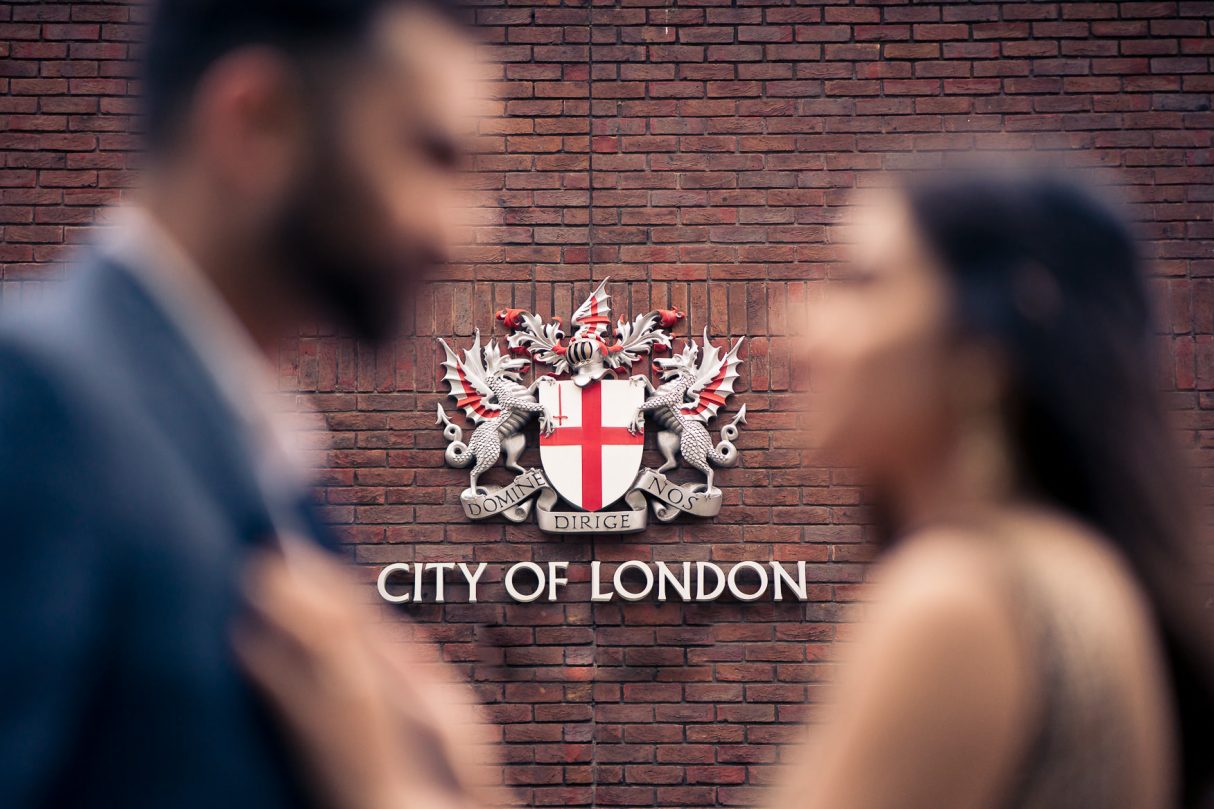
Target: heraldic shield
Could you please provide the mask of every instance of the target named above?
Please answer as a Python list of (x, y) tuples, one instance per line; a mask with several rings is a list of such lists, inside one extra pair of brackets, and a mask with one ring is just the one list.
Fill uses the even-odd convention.
[(551, 415), (553, 430), (539, 437), (539, 453), (546, 479), (566, 501), (589, 512), (598, 511), (622, 498), (632, 487), (641, 469), (644, 433), (628, 429), (630, 422), (645, 398), (645, 387), (634, 380), (598, 380), (579, 388), (572, 379), (549, 382), (539, 387), (539, 401)]

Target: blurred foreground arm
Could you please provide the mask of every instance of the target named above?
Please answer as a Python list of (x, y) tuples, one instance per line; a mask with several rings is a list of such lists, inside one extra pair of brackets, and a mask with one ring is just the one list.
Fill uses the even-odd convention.
[(788, 789), (777, 798), (776, 809), (974, 809), (1000, 805), (1024, 746), (1028, 727), (1028, 686), (1015, 627), (988, 566), (975, 559), (964, 538), (918, 537), (889, 561), (878, 589), (872, 616), (848, 661), (837, 704), (823, 725), (814, 728), (813, 744), (789, 774)]
[(387, 638), (381, 615), (359, 601), (366, 598), (343, 569), (312, 548), (291, 546), (290, 562), (272, 553), (254, 562), (247, 584), (252, 615), (236, 628), (236, 651), (254, 680), (270, 698), (317, 786), (337, 809), (481, 809), (502, 802), (484, 782), (491, 756), (487, 735), (474, 716), (471, 695), (444, 677), (433, 660), (424, 660), (424, 649)]

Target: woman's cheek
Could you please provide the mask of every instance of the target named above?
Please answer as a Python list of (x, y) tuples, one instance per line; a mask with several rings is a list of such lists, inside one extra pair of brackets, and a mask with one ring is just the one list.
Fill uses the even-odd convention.
[(814, 436), (820, 445), (834, 454), (850, 455), (866, 429), (868, 403), (874, 392), (873, 385), (880, 380), (869, 371), (870, 360), (862, 341), (846, 327), (842, 327), (819, 345), (811, 360), (810, 382), (811, 386), (809, 419)]

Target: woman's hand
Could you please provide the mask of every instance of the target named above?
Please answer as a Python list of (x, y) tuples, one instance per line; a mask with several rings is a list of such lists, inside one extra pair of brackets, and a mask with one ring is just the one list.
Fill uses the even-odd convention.
[(360, 602), (364, 598), (342, 568), (316, 550), (297, 542), (288, 547), (289, 559), (276, 551), (253, 560), (246, 583), (250, 612), (235, 629), (234, 643), (239, 658), (255, 683), (265, 692), (299, 749), (303, 763), (332, 805), (341, 809), (466, 809), (496, 803), (479, 783), (477, 764), (489, 748), (477, 730), (469, 696), (444, 680), (416, 646), (388, 639), (378, 611)]

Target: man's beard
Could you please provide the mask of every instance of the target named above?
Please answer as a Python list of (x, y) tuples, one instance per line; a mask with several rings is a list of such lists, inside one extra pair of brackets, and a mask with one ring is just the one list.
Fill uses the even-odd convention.
[(352, 183), (341, 179), (336, 171), (319, 172), (301, 185), (280, 217), (275, 240), (287, 281), (299, 289), (303, 298), (310, 300), (320, 316), (353, 333), (355, 337), (381, 343), (395, 333), (411, 293), (438, 261), (422, 244), (390, 256), (377, 256), (368, 244), (360, 227), (371, 213)]

